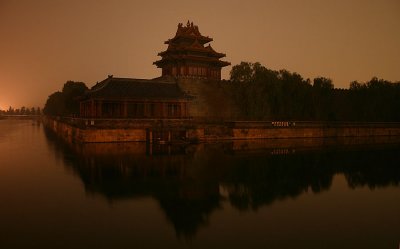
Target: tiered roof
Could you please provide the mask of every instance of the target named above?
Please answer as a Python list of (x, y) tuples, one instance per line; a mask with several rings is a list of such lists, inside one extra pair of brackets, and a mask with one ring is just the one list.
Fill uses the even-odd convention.
[(175, 37), (164, 42), (169, 45), (168, 46), (167, 50), (157, 54), (163, 58), (153, 63), (159, 67), (163, 67), (165, 65), (170, 63), (185, 62), (189, 61), (194, 62), (201, 62), (213, 65), (219, 67), (223, 67), (231, 64), (227, 62), (219, 60), (227, 55), (220, 53), (215, 51), (209, 44), (206, 46), (204, 45), (214, 40), (207, 36), (203, 36), (200, 32), (198, 26), (194, 25), (188, 21), (185, 27), (182, 23), (178, 23), (178, 28)]

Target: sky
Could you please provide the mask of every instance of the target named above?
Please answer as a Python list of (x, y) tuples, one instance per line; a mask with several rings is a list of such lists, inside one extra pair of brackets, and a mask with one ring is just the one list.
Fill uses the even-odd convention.
[[(64, 83), (69, 80), (85, 82), (90, 87), (112, 74), (116, 77), (143, 78), (154, 78), (161, 75), (161, 71), (151, 63), (159, 59), (157, 53), (166, 49), (164, 41), (174, 36), (179, 22), (185, 23), (189, 20), (199, 27), (201, 33), (214, 39), (211, 44), (215, 50), (226, 54), (225, 60), (235, 65), (242, 61), (257, 62), (273, 70), (285, 69), (311, 79), (321, 76), (331, 78), (336, 88), (348, 88), (350, 82), (356, 80), (362, 82), (368, 81), (374, 76), (392, 81), (400, 81), (400, 0), (394, 0), (259, 0), (249, 0), (245, 1), (229, 0), (178, 1), (134, 0), (0, 0), (0, 109), (7, 109), (9, 105), (17, 108), (24, 106), (43, 106), (50, 94), (61, 89)], [(224, 67), (222, 77), (228, 80), (231, 67)]]

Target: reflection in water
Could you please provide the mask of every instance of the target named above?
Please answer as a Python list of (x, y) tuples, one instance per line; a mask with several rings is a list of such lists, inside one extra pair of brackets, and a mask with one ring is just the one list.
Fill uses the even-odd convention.
[(46, 132), (49, 143), (70, 168), (81, 178), (88, 193), (102, 195), (110, 201), (114, 201), (125, 198), (134, 198), (150, 196), (156, 199), (167, 218), (173, 225), (178, 237), (192, 238), (201, 226), (206, 226), (211, 213), (223, 205), (226, 200), (235, 208), (242, 211), (256, 210), (262, 206), (269, 205), (278, 200), (289, 198), (295, 198), (305, 192), (310, 191), (317, 193), (329, 189), (336, 174), (343, 174), (350, 188), (366, 186), (372, 189), (392, 185), (398, 186), (400, 181), (400, 170), (398, 166), (400, 161), (400, 143), (392, 138), (386, 138), (311, 140), (277, 140), (241, 141), (173, 147), (156, 145), (150, 148), (143, 143), (85, 144), (68, 145), (55, 138), (52, 133)]

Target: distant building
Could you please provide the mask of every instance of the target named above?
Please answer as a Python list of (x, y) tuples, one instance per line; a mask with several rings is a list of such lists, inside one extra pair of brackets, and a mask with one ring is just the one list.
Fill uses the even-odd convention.
[(199, 28), (188, 21), (186, 27), (181, 23), (178, 24), (178, 28), (175, 37), (164, 42), (169, 45), (168, 46), (167, 50), (157, 54), (163, 58), (153, 63), (158, 67), (162, 69), (162, 76), (185, 77), (196, 77), (208, 79), (221, 80), (221, 68), (229, 65), (231, 63), (219, 60), (227, 55), (216, 52), (209, 44), (206, 46), (204, 45), (214, 40), (210, 37), (201, 35)]

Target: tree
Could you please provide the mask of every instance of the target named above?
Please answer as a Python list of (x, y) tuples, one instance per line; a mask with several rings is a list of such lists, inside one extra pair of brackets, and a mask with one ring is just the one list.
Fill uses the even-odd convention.
[(47, 101), (43, 110), (44, 114), (49, 115), (57, 115), (62, 116), (71, 115), (75, 115), (79, 114), (79, 97), (83, 95), (88, 88), (83, 82), (67, 81), (63, 87), (62, 92), (56, 92), (50, 95)]
[(242, 62), (238, 65), (236, 65), (232, 67), (230, 74), (230, 80), (234, 82), (249, 82), (251, 79), (253, 75), (254, 69), (253, 71), (253, 66), (254, 64), (247, 62)]
[(82, 82), (77, 82), (69, 81), (65, 83), (63, 87), (62, 92), (64, 95), (65, 101), (65, 105), (66, 113), (69, 114), (73, 114), (78, 115), (79, 113), (79, 100), (78, 98), (84, 94), (88, 89), (86, 85)]
[(10, 106), (8, 110), (7, 111), (8, 116), (9, 115), (13, 115), (15, 112), (15, 110)]
[(327, 121), (330, 120), (335, 120), (336, 116), (333, 110), (333, 92), (334, 86), (331, 79), (323, 77), (318, 77), (313, 79), (313, 105), (315, 113), (314, 114), (314, 119)]
[(316, 78), (315, 78), (313, 82), (314, 82), (313, 87), (319, 89), (330, 90), (334, 89), (334, 86), (331, 79), (323, 77), (318, 77)]
[(67, 112), (65, 106), (65, 97), (63, 93), (61, 92), (55, 92), (49, 96), (47, 100), (43, 110), (44, 114), (49, 115), (62, 116), (67, 114)]

